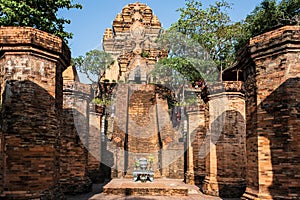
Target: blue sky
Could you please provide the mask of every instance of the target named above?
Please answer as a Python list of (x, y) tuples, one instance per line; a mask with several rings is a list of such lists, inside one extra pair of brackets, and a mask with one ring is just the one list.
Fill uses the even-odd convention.
[[(64, 10), (60, 12), (60, 15), (71, 20), (71, 24), (66, 26), (66, 30), (74, 34), (73, 38), (69, 42), (73, 57), (77, 57), (86, 53), (86, 52), (101, 46), (102, 37), (106, 28), (111, 27), (112, 22), (118, 13), (121, 12), (122, 8), (129, 3), (133, 3), (137, 0), (73, 0), (83, 5), (83, 9), (81, 10), (74, 9), (70, 10)], [(175, 10), (185, 6), (185, 0), (140, 0), (139, 2), (149, 5), (162, 23), (163, 28), (167, 28), (179, 18), (180, 13)], [(230, 16), (233, 21), (239, 21), (245, 18), (262, 0), (227, 0), (227, 2), (232, 3), (232, 9), (228, 11)], [(206, 0), (202, 2), (204, 6), (215, 3), (215, 0)]]

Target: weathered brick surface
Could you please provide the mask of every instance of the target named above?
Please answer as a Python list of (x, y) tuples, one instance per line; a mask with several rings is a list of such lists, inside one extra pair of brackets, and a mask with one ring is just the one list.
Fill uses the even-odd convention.
[(192, 172), (192, 178), (194, 179), (193, 181), (196, 185), (200, 185), (204, 179), (206, 173), (205, 170), (205, 139), (207, 130), (206, 123), (206, 118), (205, 114), (207, 107), (205, 104), (203, 104), (196, 108), (198, 109), (193, 109), (191, 110), (187, 109), (188, 120), (189, 132), (189, 144), (190, 142), (189, 148), (192, 148), (189, 150), (189, 154), (193, 153), (192, 154), (188, 159), (189, 164), (188, 169), (189, 172)]
[(47, 33), (32, 28), (22, 27), (0, 27), (0, 43), (2, 48), (1, 65), (1, 89), (3, 109), (2, 112), (2, 128), (1, 135), (2, 141), (1, 154), (4, 161), (3, 166), (3, 179), (1, 180), (2, 190), (1, 196), (6, 199), (15, 198), (27, 199), (31, 196), (36, 198), (43, 196), (55, 197), (57, 199), (63, 198), (57, 190), (59, 175), (58, 151), (62, 109), (62, 72), (70, 62), (70, 53), (67, 47), (61, 39)]
[(28, 27), (4, 27), (2, 26), (0, 30), (0, 43), (2, 47), (2, 51), (8, 52), (12, 50), (12, 49), (16, 50), (20, 52), (38, 52), (42, 55), (47, 56), (43, 58), (47, 59), (60, 60), (66, 68), (68, 66), (71, 58), (71, 53), (69, 49), (65, 43), (60, 38), (46, 32), (38, 30), (34, 28)]
[[(12, 196), (18, 196), (20, 190), (30, 194), (36, 193), (39, 195), (46, 190), (57, 186), (59, 177), (58, 170), (59, 163), (58, 158), (58, 146), (59, 126), (57, 113), (55, 111), (55, 99), (45, 90), (31, 81), (8, 81), (6, 87), (3, 97), (2, 124), (2, 136), (4, 143), (2, 147), (4, 163), (4, 178), (2, 183), (4, 189), (2, 196), (9, 199)], [(27, 198), (21, 195), (20, 197)]]
[(149, 157), (151, 154), (154, 158), (153, 167), (155, 171), (155, 177), (165, 176), (175, 178), (183, 178), (184, 173), (183, 168), (184, 161), (183, 158), (183, 143), (178, 144), (179, 139), (181, 136), (173, 130), (168, 111), (168, 106), (166, 101), (158, 97), (155, 85), (149, 85), (126, 84), (118, 86), (116, 101), (116, 111), (114, 121), (114, 129), (112, 137), (112, 142), (108, 142), (108, 151), (114, 154), (114, 160), (113, 175), (117, 177), (123, 177), (122, 170), (127, 172), (126, 176), (130, 177), (134, 168), (134, 161), (142, 157)]
[[(2, 159), (0, 161), (0, 188), (1, 194), (4, 188), (3, 187), (4, 172), (4, 168), (5, 162), (4, 164), (4, 159)], [(1, 136), (0, 141), (0, 154), (1, 158), (3, 158), (4, 154), (5, 156), (3, 149), (4, 144), (3, 146), (3, 144), (4, 140), (2, 131), (1, 129), (0, 136)], [(2, 118), (1, 119), (2, 121)]]
[[(203, 185), (203, 189), (204, 193), (224, 197), (240, 197), (243, 193), (245, 189), (246, 163), (246, 145), (245, 141), (246, 137), (245, 116), (245, 103), (243, 95), (241, 92), (241, 88), (239, 83), (228, 82), (224, 82), (222, 87), (222, 84), (211, 86), (210, 90), (211, 94), (208, 99), (209, 111), (209, 131), (208, 136), (210, 142), (206, 143), (208, 153), (206, 159), (206, 176)], [(223, 92), (220, 92), (219, 88), (223, 88)]]
[[(64, 73), (64, 89), (63, 113), (62, 128), (60, 138), (60, 186), (64, 193), (72, 194), (87, 192), (91, 190), (91, 180), (87, 177), (88, 169), (88, 154), (89, 130), (89, 114), (90, 90), (90, 86), (76, 82), (76, 76), (72, 79)], [(69, 67), (66, 72), (70, 71), (73, 67)]]
[(138, 64), (141, 69), (141, 77), (146, 82), (147, 77), (153, 68), (158, 59), (167, 56), (167, 51), (164, 51), (158, 48), (155, 42), (161, 30), (161, 24), (157, 17), (153, 13), (152, 9), (145, 4), (137, 2), (136, 3), (128, 4), (123, 8), (121, 13), (118, 13), (112, 24), (112, 28), (107, 28), (103, 37), (103, 46), (104, 50), (112, 54), (116, 61), (114, 65), (108, 70), (106, 70), (105, 78), (111, 80), (122, 80), (127, 81), (130, 79), (134, 82), (134, 71)]
[[(116, 105), (116, 114), (112, 122), (114, 131), (112, 135), (111, 142), (107, 142), (107, 152), (109, 155), (113, 154), (114, 161), (113, 172), (113, 176), (119, 177), (123, 176), (122, 171), (130, 176), (134, 167), (134, 160), (142, 157), (147, 157), (152, 154), (154, 161), (155, 176), (179, 177), (182, 178), (184, 173), (183, 166), (184, 161), (183, 154), (183, 142), (177, 143), (182, 134), (173, 130), (168, 111), (168, 105), (166, 100), (160, 100), (157, 96), (155, 85), (146, 85), (151, 80), (150, 73), (157, 61), (163, 57), (167, 57), (167, 52), (158, 48), (155, 40), (159, 36), (161, 25), (159, 21), (152, 11), (147, 5), (136, 2), (136, 3), (126, 5), (113, 21), (112, 29), (106, 29), (103, 39), (103, 44), (104, 50), (112, 54), (116, 61), (114, 65), (105, 73), (105, 78), (111, 80), (123, 81), (129, 85), (119, 85), (117, 92)], [(143, 85), (131, 84), (132, 83), (143, 83)]]
[[(157, 123), (156, 102), (156, 98), (155, 89), (154, 85), (131, 85), (130, 88), (128, 110), (128, 144), (127, 149), (129, 154), (128, 161), (128, 173), (132, 172), (134, 164), (134, 161), (140, 157), (146, 157), (146, 158), (152, 154), (154, 157), (154, 163), (159, 163), (158, 153), (160, 149), (158, 131)], [(158, 169), (158, 164), (154, 168)]]
[[(0, 38), (3, 54), (0, 59), (2, 105), (0, 139), (0, 197), (6, 199), (64, 199), (63, 192), (73, 193), (89, 191), (91, 180), (98, 181), (108, 177), (123, 177), (125, 172), (130, 176), (136, 158), (152, 154), (154, 158), (155, 177), (183, 178), (185, 173), (189, 183), (201, 183), (204, 177), (203, 191), (208, 194), (229, 197), (239, 197), (245, 189), (245, 178), (247, 183), (247, 189), (242, 198), (249, 199), (299, 199), (300, 183), (299, 176), (300, 166), (299, 139), (300, 60), (299, 56), (300, 38), (300, 26), (286, 26), (251, 39), (249, 46), (245, 48), (238, 63), (232, 70), (231, 76), (236, 73), (239, 77), (232, 77), (222, 84), (210, 85), (207, 91), (206, 103), (197, 108), (188, 107), (186, 111), (188, 121), (187, 150), (185, 154), (182, 130), (173, 128), (170, 119), (167, 100), (161, 97), (155, 85), (124, 84), (118, 86), (115, 118), (107, 117), (90, 111), (90, 86), (78, 83), (78, 77), (66, 73), (64, 85), (61, 73), (69, 63), (70, 53), (64, 43), (58, 38), (32, 28), (0, 27)], [(137, 22), (131, 29), (128, 19), (133, 16), (126, 11), (141, 9), (145, 12), (142, 17), (157, 29), (138, 29), (156, 37), (160, 24), (144, 4), (131, 4), (124, 8), (122, 15), (118, 15), (113, 24), (117, 31), (114, 36), (108, 29), (105, 36), (106, 48), (111, 48), (111, 42), (118, 36), (137, 34), (138, 27), (146, 25)], [(126, 46), (128, 52), (118, 58), (120, 66), (114, 67), (125, 80), (138, 64), (151, 67), (163, 53), (150, 50), (147, 58), (140, 57), (140, 49)], [(109, 120), (112, 130), (112, 135), (101, 135), (100, 124), (103, 118)], [(150, 192), (154, 194), (169, 194), (181, 191), (145, 188), (141, 192)], [(146, 48), (148, 43), (140, 40), (136, 47)], [(140, 191), (131, 190), (132, 194), (140, 194)], [(89, 155), (86, 148), (93, 149)], [(123, 38), (118, 49), (124, 43)], [(117, 35), (125, 31), (125, 35)], [(115, 56), (121, 52), (115, 51)], [(133, 54), (128, 54), (133, 49)], [(103, 166), (100, 161), (108, 166)]]
[(245, 56), (252, 58), (246, 62), (239, 62), (238, 67), (244, 71), (246, 93), (247, 133), (247, 189), (243, 198), (252, 199), (256, 198), (267, 199), (296, 199), (300, 197), (299, 190), (299, 186), (300, 180), (298, 175), (300, 155), (299, 150), (299, 137), (297, 133), (299, 132), (299, 79), (300, 67), (299, 63), (300, 35), (300, 30), (299, 26), (286, 26), (251, 39), (248, 48), (248, 52), (244, 50)]
[(103, 147), (102, 146), (100, 129), (100, 125), (102, 117), (101, 115), (91, 110), (94, 108), (90, 109), (89, 120), (89, 137), (88, 146), (89, 150), (88, 155), (88, 175), (92, 182), (102, 182), (103, 180), (100, 166), (101, 160), (101, 151)]

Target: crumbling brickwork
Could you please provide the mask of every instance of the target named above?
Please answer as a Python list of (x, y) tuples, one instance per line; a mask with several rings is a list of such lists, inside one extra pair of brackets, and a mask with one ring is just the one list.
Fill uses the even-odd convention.
[[(152, 154), (154, 162), (155, 177), (180, 178), (191, 184), (203, 184), (203, 193), (225, 197), (241, 197), (245, 199), (300, 199), (300, 151), (300, 118), (300, 56), (300, 26), (286, 26), (250, 39), (249, 45), (241, 52), (238, 63), (223, 74), (224, 82), (208, 86), (202, 96), (204, 101), (199, 106), (189, 107), (182, 114), (178, 129), (171, 121), (168, 100), (161, 95), (161, 86), (149, 84), (149, 70), (159, 58), (164, 57), (165, 52), (147, 48), (152, 41), (157, 36), (160, 24), (150, 8), (143, 4), (136, 3), (125, 7), (113, 23), (116, 32), (106, 31), (104, 38), (106, 48), (113, 53), (118, 62), (107, 75), (132, 83), (118, 85), (115, 99), (110, 112), (94, 112), (94, 104), (90, 105), (91, 85), (80, 84), (75, 69), (71, 67), (71, 75), (67, 71), (63, 79), (62, 73), (70, 63), (70, 52), (61, 39), (33, 28), (21, 27), (0, 27), (0, 86), (2, 107), (1, 111), (0, 148), (0, 199), (64, 199), (64, 193), (73, 193), (90, 191), (92, 181), (101, 181), (105, 178), (116, 177), (130, 177), (135, 160), (140, 156), (146, 157)], [(135, 35), (138, 39), (133, 47), (127, 44), (124, 52), (121, 46), (129, 38), (132, 42)], [(119, 46), (114, 50), (111, 44), (121, 38)], [(149, 23), (154, 29), (144, 28)], [(133, 84), (136, 81), (145, 84)], [(119, 72), (116, 77), (112, 72)], [(186, 127), (183, 120), (187, 120)]]
[(122, 172), (126, 172), (126, 177), (131, 177), (135, 160), (143, 157), (148, 158), (149, 156), (153, 156), (153, 170), (154, 168), (156, 178), (162, 176), (174, 178), (183, 178), (184, 174), (183, 165), (184, 165), (183, 150), (183, 142), (179, 142), (180, 137), (182, 137), (181, 133), (174, 131), (170, 119), (168, 111), (168, 105), (166, 100), (159, 97), (155, 85), (125, 84), (118, 85), (115, 107), (116, 112), (114, 118), (114, 130), (112, 135), (111, 142), (107, 143), (109, 152), (114, 154), (113, 176), (118, 177), (125, 176)]
[(245, 105), (244, 96), (242, 90), (242, 82), (235, 82), (231, 81), (209, 86), (210, 94), (208, 97), (209, 115), (209, 128), (207, 136), (209, 140), (206, 143), (207, 158), (206, 156), (206, 176), (203, 185), (203, 189), (204, 193), (223, 197), (240, 197), (243, 193), (245, 189), (246, 161), (246, 148)]
[(60, 176), (59, 178), (60, 186), (64, 193), (73, 194), (87, 192), (91, 190), (91, 181), (88, 177), (88, 153), (89, 131), (89, 105), (91, 93), (90, 85), (87, 85), (79, 83), (75, 68), (71, 66), (63, 74), (64, 81), (63, 84), (63, 111), (62, 126), (60, 138)]
[(247, 119), (247, 143), (247, 157), (248, 161), (247, 180), (247, 190), (244, 196), (246, 198), (256, 198), (291, 199), (300, 197), (300, 179), (298, 175), (300, 168), (300, 154), (299, 147), (300, 143), (299, 132), (300, 125), (299, 114), (299, 91), (300, 63), (300, 26), (286, 26), (279, 29), (274, 30), (253, 38), (250, 41), (249, 49), (252, 62), (241, 66), (244, 70), (248, 100), (247, 109), (248, 114)]
[(101, 139), (102, 141), (100, 129), (101, 125), (100, 123), (102, 118), (101, 112), (100, 114), (96, 112), (95, 113), (95, 108), (91, 106), (90, 108), (89, 119), (89, 125), (90, 123), (89, 130), (89, 139), (88, 144), (89, 142), (88, 149), (89, 149), (88, 156), (88, 175), (92, 182), (104, 182), (103, 175), (100, 170), (101, 170), (101, 164), (100, 166), (101, 160), (101, 156), (102, 144)]
[(237, 65), (224, 74), (227, 80), (230, 73), (232, 78), (237, 78), (233, 74), (240, 70), (239, 77), (244, 81), (246, 102), (246, 125), (247, 135), (246, 139), (247, 147), (247, 189), (243, 196), (244, 199), (298, 199), (300, 195), (300, 180), (298, 175), (299, 165), (299, 133), (299, 85), (300, 67), (299, 63), (300, 43), (300, 26), (285, 26), (255, 37), (250, 40), (249, 45), (240, 52), (239, 59)]
[(62, 71), (69, 65), (70, 57), (70, 53), (67, 47), (61, 39), (39, 30), (33, 28), (23, 27), (0, 27), (1, 63), (1, 84), (2, 102), (1, 139), (1, 160), (3, 160), (1, 185), (2, 189), (0, 193), (1, 197), (5, 199), (20, 199), (43, 198), (61, 199), (63, 196), (58, 186), (59, 176), (59, 140), (61, 124), (62, 104)]
[(205, 103), (204, 103), (195, 108), (193, 107), (188, 107), (186, 111), (188, 116), (189, 141), (188, 143), (190, 144), (188, 148), (189, 148), (188, 153), (191, 157), (187, 159), (189, 163), (188, 165), (188, 169), (187, 169), (189, 173), (193, 173), (191, 175), (193, 180), (189, 182), (198, 185), (200, 185), (204, 179), (206, 173), (205, 170), (205, 159), (206, 155), (205, 150), (205, 141), (207, 129), (206, 124), (206, 110), (208, 109)]

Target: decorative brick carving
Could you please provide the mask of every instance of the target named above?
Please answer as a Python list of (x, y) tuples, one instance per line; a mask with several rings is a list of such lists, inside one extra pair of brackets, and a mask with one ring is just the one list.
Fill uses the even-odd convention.
[(108, 70), (106, 72), (105, 78), (111, 80), (121, 80), (131, 82), (136, 82), (137, 69), (139, 70), (140, 76), (139, 81), (144, 82), (148, 82), (148, 76), (158, 59), (167, 56), (167, 51), (159, 49), (156, 44), (155, 41), (159, 35), (161, 30), (161, 24), (158, 19), (153, 13), (150, 7), (137, 1), (136, 3), (126, 5), (122, 10), (122, 13), (118, 14), (113, 22), (112, 29), (110, 28), (106, 29), (103, 38), (103, 46), (104, 50), (112, 54), (117, 62)]

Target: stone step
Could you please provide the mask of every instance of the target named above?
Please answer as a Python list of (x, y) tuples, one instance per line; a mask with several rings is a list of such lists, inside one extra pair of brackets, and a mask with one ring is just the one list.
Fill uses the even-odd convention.
[(144, 183), (138, 182), (133, 182), (132, 179), (113, 179), (113, 180), (103, 187), (103, 193), (107, 195), (120, 195), (131, 196), (129, 195), (136, 196), (144, 196), (148, 195), (155, 196), (188, 196), (189, 190), (189, 188), (181, 181), (183, 180), (171, 179), (155, 179), (154, 182), (148, 182)]

